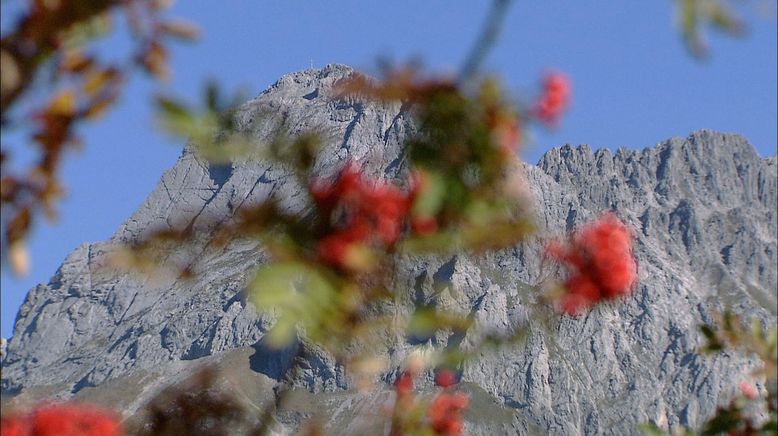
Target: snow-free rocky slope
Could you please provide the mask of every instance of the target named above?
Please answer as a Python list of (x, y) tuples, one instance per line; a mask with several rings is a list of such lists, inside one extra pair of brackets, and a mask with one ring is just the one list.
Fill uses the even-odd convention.
[[(776, 325), (776, 209), (777, 205), (776, 158), (761, 158), (742, 136), (702, 130), (683, 138), (672, 138), (645, 150), (592, 151), (587, 145), (549, 150), (537, 165), (525, 167), (543, 234), (560, 235), (604, 210), (614, 209), (635, 231), (641, 284), (626, 302), (601, 307), (578, 319), (554, 316), (536, 302), (534, 287), (551, 272), (541, 268), (537, 241), (485, 257), (460, 256), (440, 259), (402, 257), (397, 289), (406, 305), (437, 299), (438, 304), (474, 314), (481, 328), (500, 329), (527, 323), (530, 331), (524, 343), (487, 354), (465, 366), (462, 386), (472, 397), (466, 425), (469, 434), (636, 434), (638, 423), (697, 426), (730, 396), (753, 362), (731, 354), (705, 358), (694, 351), (701, 342), (695, 326), (711, 319), (712, 311), (727, 307)], [(135, 240), (152, 229), (188, 227), (206, 231), (216, 222), (230, 219), (238, 208), (274, 196), (291, 209), (304, 210), (306, 198), (300, 187), (288, 181), (282, 169), (250, 159), (228, 165), (209, 165), (187, 147), (153, 192), (109, 241), (82, 245), (70, 254), (49, 282), (31, 289), (18, 315), (2, 369), (4, 404), (19, 404), (49, 395), (87, 399), (120, 408), (129, 416), (165, 384), (180, 380), (205, 363), (218, 363), (225, 373), (222, 383), (255, 408), (271, 398), (281, 366), (291, 351), (271, 351), (261, 342), (273, 319), (255, 311), (241, 290), (252, 268), (263, 260), (255, 241), (237, 241), (218, 251), (203, 250), (202, 241), (168, 253), (170, 261), (194, 264), (194, 280), (159, 277), (149, 279), (105, 269), (106, 256), (118, 243)], [(287, 75), (239, 110), (239, 125), (262, 142), (281, 126), (292, 134), (316, 129), (328, 139), (316, 165), (321, 173), (330, 173), (349, 158), (361, 163), (371, 175), (393, 178), (406, 169), (400, 152), (403, 138), (414, 131), (413, 122), (395, 105), (333, 99), (332, 84), (352, 73), (349, 67), (333, 65)], [(325, 416), (328, 433), (371, 434), (383, 427), (382, 406), (392, 398), (390, 385), (396, 372), (385, 374), (379, 387), (363, 394), (351, 390), (347, 372), (324, 354), (310, 349), (290, 411), (277, 416), (282, 431), (293, 431), (306, 416)], [(387, 336), (385, 356), (398, 365), (412, 348), (447, 344), (448, 337), (436, 337), (424, 344)], [(539, 310), (545, 317), (526, 316)]]

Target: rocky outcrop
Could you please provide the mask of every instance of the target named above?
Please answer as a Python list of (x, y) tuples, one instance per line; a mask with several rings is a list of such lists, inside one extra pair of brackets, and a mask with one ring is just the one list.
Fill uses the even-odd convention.
[[(406, 307), (435, 298), (438, 304), (475, 315), (479, 330), (527, 326), (528, 333), (523, 343), (484, 354), (464, 367), (463, 386), (473, 397), (466, 419), (469, 433), (623, 434), (636, 432), (638, 422), (696, 426), (730, 395), (753, 362), (735, 353), (706, 358), (694, 352), (701, 341), (695, 328), (725, 306), (776, 325), (776, 242), (778, 190), (776, 158), (760, 158), (744, 137), (701, 130), (685, 138), (673, 138), (641, 151), (620, 149), (615, 152), (566, 146), (549, 151), (537, 165), (524, 167), (543, 235), (560, 235), (604, 210), (614, 210), (636, 231), (640, 286), (624, 304), (605, 305), (580, 318), (560, 318), (537, 301), (535, 287), (552, 272), (540, 263), (538, 239), (486, 256), (461, 255), (440, 259), (400, 256), (398, 288)], [(291, 210), (305, 211), (305, 195), (283, 169), (261, 160), (247, 158), (224, 165), (209, 164), (186, 147), (176, 165), (165, 173), (155, 190), (109, 241), (82, 245), (68, 256), (48, 284), (32, 288), (20, 310), (3, 364), (2, 385), (6, 401), (19, 403), (44, 396), (88, 398), (122, 408), (128, 416), (159, 389), (182, 378), (204, 363), (217, 363), (225, 372), (224, 381), (256, 408), (269, 399), (292, 350), (273, 351), (261, 341), (273, 321), (246, 301), (244, 286), (252, 268), (265, 260), (256, 241), (240, 240), (214, 251), (197, 242), (165, 252), (168, 261), (192, 266), (193, 278), (138, 276), (105, 268), (106, 258), (120, 243), (134, 241), (154, 229), (195, 229), (205, 234), (217, 223), (230, 220), (241, 206), (275, 198)], [(333, 84), (353, 73), (349, 67), (334, 65), (287, 75), (238, 111), (238, 126), (262, 143), (283, 129), (291, 135), (313, 130), (327, 138), (315, 166), (324, 175), (349, 158), (355, 160), (370, 174), (391, 179), (405, 171), (401, 141), (416, 128), (398, 104), (379, 104), (333, 98)], [(347, 373), (327, 355), (310, 348), (297, 384), (299, 397), (290, 412), (276, 417), (290, 431), (309, 415), (324, 414), (329, 431), (359, 433), (385, 425), (374, 415), (390, 397), (391, 372), (381, 377), (386, 384), (370, 392), (353, 392)], [(450, 345), (466, 346), (471, 338), (434, 337), (410, 340), (384, 337), (387, 359), (398, 364), (414, 348)]]

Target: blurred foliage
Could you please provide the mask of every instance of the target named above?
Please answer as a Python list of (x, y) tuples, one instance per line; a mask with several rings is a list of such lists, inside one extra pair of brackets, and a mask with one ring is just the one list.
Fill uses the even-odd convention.
[(204, 368), (183, 382), (169, 387), (157, 394), (140, 412), (143, 420), (133, 423), (128, 429), (128, 434), (140, 435), (173, 436), (187, 435), (196, 436), (226, 436), (236, 434), (260, 434), (254, 417), (234, 394), (218, 384), (218, 372), (212, 368)]
[[(432, 338), (439, 335), (464, 337), (475, 326), (471, 314), (455, 313), (433, 305), (402, 314), (403, 293), (394, 287), (396, 258), (407, 254), (438, 255), (462, 252), (479, 253), (515, 246), (534, 231), (526, 184), (517, 155), (528, 126), (553, 127), (570, 102), (570, 80), (557, 72), (545, 76), (535, 102), (514, 100), (496, 79), (475, 74), (498, 33), (510, 0), (496, 0), (459, 77), (427, 76), (413, 66), (387, 69), (380, 80), (356, 74), (340, 85), (338, 99), (369, 101), (399, 101), (420, 128), (404, 142), (405, 171), (395, 180), (366, 178), (359, 162), (345, 162), (337, 174), (324, 180), (312, 172), (323, 138), (313, 131), (289, 138), (282, 134), (260, 147), (237, 125), (238, 97), (229, 98), (214, 84), (205, 85), (202, 105), (190, 105), (170, 96), (156, 97), (160, 126), (173, 135), (187, 139), (195, 150), (210, 162), (227, 164), (248, 157), (279, 163), (308, 194), (306, 214), (293, 214), (281, 204), (283, 199), (270, 198), (263, 204), (238, 208), (233, 219), (208, 224), (209, 234), (199, 236), (193, 227), (154, 232), (114, 255), (115, 261), (154, 275), (166, 249), (206, 237), (206, 248), (222, 248), (237, 238), (257, 238), (269, 259), (256, 269), (248, 286), (251, 300), (260, 310), (275, 315), (275, 323), (267, 337), (268, 346), (282, 348), (298, 343), (323, 348), (340, 361), (373, 374), (386, 373), (388, 363), (373, 359), (371, 339), (391, 331), (396, 338)], [(24, 240), (35, 218), (41, 212), (53, 218), (55, 202), (62, 192), (57, 173), (64, 151), (78, 142), (76, 127), (97, 118), (115, 103), (129, 74), (137, 68), (162, 81), (169, 77), (167, 39), (191, 39), (197, 35), (193, 26), (161, 17), (168, 2), (157, 0), (32, 1), (13, 29), (3, 36), (0, 51), (2, 66), (2, 127), (30, 125), (40, 159), (26, 175), (5, 173), (11, 159), (3, 144), (2, 214), (8, 218), (4, 236), (5, 257), (17, 273), (26, 270)], [(226, 429), (242, 419), (233, 400), (212, 395), (212, 377), (204, 372), (196, 385), (165, 392), (149, 405), (150, 421), (139, 431), (151, 434), (180, 434), (189, 428)], [(392, 423), (401, 429), (426, 428), (427, 434), (456, 433), (467, 401), (446, 391), (424, 406), (399, 391)], [(684, 39), (695, 55), (704, 53), (702, 30), (709, 25), (736, 34), (742, 27), (722, 0), (676, 0)], [(468, 351), (453, 347), (432, 352), (409, 372), (412, 376), (429, 367), (461, 368), (462, 362), (487, 348), (521, 340), (527, 331), (519, 326), (513, 331), (473, 335)], [(740, 345), (764, 360), (766, 370), (775, 371), (775, 334), (747, 336), (725, 317), (723, 330), (704, 329), (711, 350)], [(114, 19), (124, 16), (138, 47), (125, 64), (104, 62), (91, 52), (90, 43), (110, 33)], [(735, 429), (744, 409), (739, 403), (721, 410), (712, 428)], [(172, 266), (179, 277), (193, 278), (194, 258), (191, 264)], [(285, 373), (292, 374), (305, 347), (300, 346)], [(267, 409), (257, 433), (267, 433), (271, 409)], [(775, 416), (775, 382), (767, 403)], [(282, 402), (284, 389), (280, 389), (273, 407)], [(35, 116), (28, 118), (17, 112), (30, 110)], [(40, 96), (35, 89), (48, 89), (52, 92)]]
[[(348, 311), (338, 309), (356, 305), (352, 300), (358, 297), (352, 295), (353, 289), (346, 288), (339, 292), (321, 272), (317, 271), (316, 266), (292, 262), (280, 262), (259, 270), (255, 276), (251, 286), (254, 303), (259, 307), (271, 311), (278, 311), (282, 313), (268, 337), (270, 345), (279, 348), (287, 347), (296, 337), (296, 328), (299, 324), (313, 341), (322, 342), (326, 337), (321, 333), (348, 328)], [(347, 332), (340, 331), (340, 336)]]
[[(169, 76), (167, 43), (169, 39), (192, 40), (197, 36), (197, 28), (185, 22), (165, 19), (162, 15), (170, 2), (159, 0), (30, 0), (10, 31), (4, 31), (0, 45), (0, 120), (3, 129), (30, 129), (29, 145), (37, 149), (37, 160), (30, 169), (18, 174), (12, 171), (9, 144), (3, 144), (0, 159), (3, 175), (0, 181), (0, 200), (5, 227), (3, 231), (3, 258), (7, 260), (15, 273), (24, 274), (28, 266), (27, 254), (24, 241), (37, 215), (42, 213), (51, 220), (56, 216), (55, 203), (63, 192), (58, 173), (65, 151), (79, 144), (77, 129), (80, 124), (99, 119), (102, 114), (116, 103), (128, 75), (138, 68), (159, 80), (165, 80)], [(121, 61), (104, 61), (97, 55), (92, 43), (111, 34), (116, 19), (126, 18), (131, 36), (136, 44), (135, 51)]]
[(192, 106), (173, 97), (157, 95), (156, 102), (159, 126), (165, 131), (177, 138), (185, 138), (196, 147), (198, 154), (210, 162), (215, 163), (222, 163), (229, 162), (250, 153), (256, 147), (250, 139), (236, 133), (234, 113), (239, 104), (244, 101), (244, 96), (239, 92), (230, 97), (226, 96), (217, 83), (212, 81), (205, 84), (202, 101), (198, 106)]
[(685, 45), (695, 57), (702, 58), (708, 55), (708, 45), (705, 30), (709, 28), (733, 36), (743, 36), (746, 31), (746, 26), (739, 14), (735, 12), (735, 4), (746, 3), (741, 1), (721, 0), (675, 0), (676, 6), (676, 21)]
[(758, 376), (775, 378), (778, 371), (778, 331), (774, 328), (769, 330), (759, 319), (754, 318), (749, 326), (738, 316), (728, 311), (718, 316), (717, 325), (700, 325), (700, 330), (708, 342), (701, 350), (707, 353), (716, 353), (728, 349), (737, 349), (758, 356), (764, 364), (763, 368), (754, 375)]
[[(321, 348), (356, 371), (366, 366), (372, 374), (387, 372), (389, 363), (372, 360), (373, 348), (356, 346), (388, 331), (403, 338), (433, 338), (440, 334), (463, 336), (474, 327), (470, 314), (452, 313), (435, 306), (421, 307), (402, 317), (396, 309), (403, 295), (393, 288), (393, 258), (404, 253), (439, 255), (461, 252), (486, 252), (516, 245), (534, 231), (529, 208), (527, 182), (521, 175), (517, 153), (529, 125), (552, 128), (570, 102), (570, 80), (558, 73), (547, 74), (535, 102), (513, 100), (496, 79), (463, 74), (459, 77), (429, 76), (411, 65), (385, 69), (382, 78), (374, 79), (357, 73), (339, 84), (337, 98), (354, 101), (401, 102), (404, 110), (415, 119), (420, 132), (406, 139), (404, 153), (406, 171), (396, 181), (365, 178), (359, 163), (344, 161), (339, 172), (328, 179), (321, 179), (312, 172), (323, 138), (311, 131), (295, 137), (280, 136), (258, 148), (234, 120), (236, 100), (221, 99), (215, 87), (207, 87), (202, 110), (169, 98), (158, 98), (160, 124), (170, 133), (187, 138), (200, 154), (213, 162), (228, 163), (248, 157), (275, 162), (288, 170), (296, 185), (308, 187), (307, 212), (302, 216), (289, 215), (273, 197), (262, 205), (239, 209), (237, 221), (217, 226), (210, 244), (222, 245), (235, 238), (250, 236), (260, 239), (270, 259), (258, 268), (248, 286), (252, 302), (262, 311), (275, 315), (275, 323), (267, 337), (268, 345), (281, 349), (298, 342)], [(464, 361), (491, 347), (519, 341), (527, 334), (523, 327), (511, 332), (479, 335), (467, 351), (452, 346), (427, 355), (424, 365), (460, 368)], [(423, 407), (404, 410), (402, 419), (424, 422)], [(140, 243), (152, 247), (156, 235)], [(173, 239), (183, 241), (192, 236), (183, 233)]]
[[(239, 160), (248, 157), (275, 162), (285, 168), (298, 186), (308, 187), (307, 213), (294, 215), (285, 210), (279, 199), (271, 198), (259, 205), (239, 208), (234, 220), (204, 225), (211, 230), (206, 245), (219, 248), (237, 238), (253, 237), (259, 240), (270, 260), (257, 268), (248, 287), (251, 300), (260, 311), (275, 315), (275, 323), (266, 338), (268, 346), (284, 349), (299, 341), (323, 349), (350, 368), (375, 374), (386, 372), (388, 362), (375, 361), (370, 339), (390, 331), (397, 337), (416, 338), (467, 334), (474, 322), (470, 314), (456, 313), (434, 306), (419, 308), (404, 316), (397, 309), (405, 297), (394, 288), (396, 255), (409, 253), (433, 255), (460, 251), (485, 252), (517, 244), (534, 230), (526, 195), (529, 189), (521, 174), (517, 151), (521, 144), (522, 128), (537, 121), (529, 103), (520, 106), (504, 97), (509, 95), (493, 78), (478, 79), (478, 86), (460, 86), (451, 78), (425, 77), (417, 70), (407, 67), (390, 70), (380, 81), (356, 74), (340, 84), (338, 98), (365, 101), (400, 101), (422, 128), (405, 141), (406, 170), (395, 181), (367, 178), (357, 162), (344, 161), (338, 173), (325, 180), (312, 172), (323, 139), (312, 131), (295, 137), (279, 137), (260, 147), (253, 146), (234, 121), (223, 118), (236, 115), (235, 111), (219, 112), (224, 106), (208, 103), (204, 112), (170, 99), (159, 99), (160, 121), (170, 132), (190, 138), (190, 145), (205, 155), (221, 159), (220, 150), (241, 150)], [(489, 348), (521, 339), (526, 333), (523, 327), (499, 334), (481, 333), (467, 352), (454, 346), (427, 355), (426, 366), (461, 367), (463, 361)], [(153, 254), (166, 244), (182, 244), (197, 237), (190, 228), (155, 233), (136, 243), (128, 253), (137, 264), (155, 264)]]
[(405, 248), (414, 251), (432, 251), (489, 250), (511, 246), (534, 230), (525, 199), (520, 196), (529, 189), (518, 171), (519, 162), (516, 153), (521, 144), (523, 124), (528, 124), (532, 119), (531, 113), (518, 107), (504, 97), (509, 95), (492, 77), (480, 80), (474, 93), (467, 92), (452, 79), (422, 77), (415, 68), (407, 67), (389, 72), (384, 80), (377, 83), (359, 75), (344, 85), (342, 95), (346, 97), (363, 97), (371, 99), (403, 101), (417, 121), (421, 133), (408, 139), (404, 150), (411, 165), (411, 184), (414, 188), (410, 220), (414, 231), (412, 237), (403, 243)]
[[(765, 435), (778, 433), (778, 330), (765, 326), (759, 319), (754, 318), (749, 325), (738, 316), (729, 311), (715, 315), (716, 322), (712, 325), (705, 324), (699, 327), (706, 342), (700, 349), (701, 353), (715, 354), (739, 351), (750, 357), (757, 357), (761, 365), (752, 372), (750, 379), (741, 381), (731, 400), (726, 404), (718, 406), (715, 413), (696, 431), (679, 427), (673, 429), (670, 433), (654, 425), (644, 425), (642, 429), (646, 435), (691, 435), (695, 434), (708, 435)], [(761, 390), (755, 384), (763, 386)]]
[[(353, 340), (354, 333), (365, 327), (379, 326), (368, 307), (382, 300), (391, 303), (399, 296), (385, 285), (391, 281), (390, 259), (396, 251), (412, 250), (427, 253), (467, 250), (490, 250), (512, 245), (522, 240), (532, 230), (523, 199), (507, 194), (505, 175), (515, 167), (518, 134), (507, 143), (494, 131), (504, 127), (501, 123), (518, 123), (518, 113), (498, 96), (506, 95), (488, 78), (473, 96), (462, 92), (453, 82), (442, 79), (422, 79), (408, 68), (392, 72), (382, 81), (374, 81), (358, 75), (343, 85), (341, 98), (398, 99), (404, 102), (423, 128), (406, 142), (406, 153), (410, 170), (405, 181), (395, 182), (367, 180), (348, 163), (334, 180), (324, 181), (310, 177), (298, 183), (309, 188), (314, 212), (308, 226), (296, 226), (294, 233), (271, 237), (270, 252), (282, 260), (261, 267), (251, 285), (253, 300), (259, 308), (279, 312), (279, 319), (271, 335), (282, 347), (295, 337), (294, 326), (300, 325), (307, 338), (319, 343), (326, 338), (334, 355), (340, 355), (338, 343)], [(465, 331), (471, 323), (467, 318), (430, 310), (415, 312), (400, 329), (426, 335), (437, 329)], [(289, 223), (289, 217), (283, 217), (283, 222), (266, 224), (274, 230)], [(289, 168), (302, 160), (286, 152)], [(421, 228), (416, 224), (420, 219), (435, 224)], [(384, 208), (390, 198), (397, 203), (396, 208)], [(297, 174), (311, 174), (309, 167)]]
[[(727, 311), (717, 317), (717, 325), (701, 325), (700, 329), (707, 342), (702, 351), (708, 353), (717, 353), (729, 350), (738, 350), (750, 356), (756, 356), (762, 365), (752, 373), (753, 380), (761, 380), (764, 387), (762, 392), (757, 391), (750, 381), (741, 382), (740, 393), (728, 405), (719, 407), (713, 417), (704, 424), (701, 434), (712, 435), (724, 433), (733, 434), (778, 434), (778, 330), (764, 325), (759, 319), (754, 318), (749, 325), (738, 316)], [(765, 414), (763, 421), (756, 416), (757, 411)]]
[[(3, 174), (0, 190), (4, 227), (2, 231), (4, 259), (16, 273), (25, 273), (29, 262), (24, 239), (40, 213), (52, 220), (56, 215), (56, 202), (63, 192), (58, 173), (63, 154), (79, 143), (76, 131), (80, 125), (97, 119), (115, 104), (129, 75), (136, 70), (144, 71), (160, 81), (170, 77), (168, 40), (173, 39), (188, 41), (197, 38), (197, 28), (185, 21), (164, 19), (163, 12), (171, 5), (172, 0), (27, 0), (27, 5), (9, 29), (4, 29), (0, 50), (1, 90), (0, 118), (3, 129), (24, 128), (31, 130), (29, 146), (37, 148), (38, 160), (29, 170), (16, 174), (11, 164), (12, 154), (10, 144), (3, 144), (0, 158)], [(744, 34), (745, 26), (734, 5), (741, 2), (722, 0), (675, 0), (677, 21), (686, 45), (698, 57), (706, 55), (705, 29), (711, 28), (735, 35)], [(219, 109), (225, 106), (207, 103), (203, 111), (185, 107), (170, 97), (160, 97), (157, 104), (167, 116), (163, 124), (167, 130), (192, 136), (196, 144), (228, 120)], [(494, 0), (480, 33), (467, 57), (456, 84), (466, 85), (474, 78), (486, 54), (499, 35), (505, 15), (512, 2), (508, 0)], [(135, 46), (123, 62), (102, 61), (92, 43), (111, 34), (118, 19), (125, 19)], [(223, 161), (245, 152), (246, 145), (236, 141), (226, 141), (230, 145), (203, 153), (207, 158)], [(436, 245), (456, 245), (442, 234), (425, 243)], [(217, 88), (207, 85), (206, 93), (212, 97)]]

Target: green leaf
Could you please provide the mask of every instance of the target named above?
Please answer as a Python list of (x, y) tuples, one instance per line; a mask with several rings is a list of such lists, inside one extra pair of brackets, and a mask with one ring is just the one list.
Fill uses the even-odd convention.
[(700, 15), (698, 0), (676, 0), (679, 4), (678, 6), (679, 24), (681, 28), (681, 33), (687, 47), (694, 56), (700, 57), (705, 54), (705, 45), (701, 36), (699, 27)]
[(775, 432), (778, 428), (778, 422), (773, 419), (764, 424), (762, 428), (760, 429), (764, 432), (768, 432), (772, 431)]
[(700, 324), (699, 329), (704, 336), (709, 340), (713, 340), (716, 338), (716, 334), (714, 330), (711, 326), (707, 325), (701, 325)]
[(281, 262), (262, 267), (256, 274), (250, 286), (251, 301), (261, 310), (279, 313), (279, 317), (268, 337), (270, 346), (281, 348), (289, 344), (294, 338), (297, 325), (303, 327), (309, 336), (317, 337), (322, 335), (321, 327), (330, 320), (336, 321), (335, 313), (339, 303), (339, 294), (323, 274), (312, 267), (300, 262)]
[(754, 338), (758, 340), (764, 339), (763, 338), (763, 327), (761, 322), (758, 318), (754, 318), (752, 321), (751, 326), (751, 333)]
[(205, 101), (207, 109), (213, 112), (218, 112), (224, 109), (220, 107), (220, 92), (217, 84), (213, 81), (209, 81), (206, 86), (205, 91)]
[(468, 206), (466, 213), (467, 219), (473, 224), (477, 226), (482, 226), (490, 222), (494, 215), (493, 210), (489, 202), (482, 200), (473, 200)]
[(157, 106), (162, 112), (163, 116), (178, 117), (183, 117), (190, 116), (189, 112), (185, 106), (179, 102), (171, 98), (167, 97), (158, 96), (156, 99)]
[(743, 29), (743, 25), (740, 21), (725, 4), (719, 1), (712, 4), (709, 13), (709, 20), (712, 25), (720, 30), (728, 33), (734, 35), (741, 33)]
[(410, 335), (423, 338), (432, 336), (438, 328), (437, 323), (437, 319), (434, 309), (419, 308), (412, 314), (408, 327), (408, 332)]
[(772, 328), (767, 335), (767, 344), (771, 353), (772, 359), (778, 359), (778, 330)]
[(459, 234), (455, 231), (440, 231), (431, 235), (415, 237), (411, 237), (402, 242), (402, 250), (410, 252), (422, 253), (423, 252), (447, 252), (457, 248), (460, 244)]
[(428, 172), (425, 182), (426, 184), (415, 200), (412, 209), (412, 215), (420, 217), (435, 217), (440, 210), (443, 204), (447, 190), (445, 180), (438, 172)]
[(719, 409), (714, 417), (707, 422), (703, 428), (702, 433), (704, 435), (716, 435), (726, 433), (739, 427), (742, 422), (742, 419), (740, 415), (740, 411), (736, 408), (732, 408), (730, 409)]
[(730, 332), (736, 332), (735, 327), (736, 327), (734, 314), (728, 310), (723, 313), (722, 317), (723, 325), (725, 331)]

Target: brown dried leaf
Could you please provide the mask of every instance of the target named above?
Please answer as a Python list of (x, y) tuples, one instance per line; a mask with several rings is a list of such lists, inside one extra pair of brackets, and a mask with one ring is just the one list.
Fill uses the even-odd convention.
[(144, 68), (157, 79), (161, 81), (166, 81), (169, 77), (170, 73), (167, 63), (167, 51), (162, 45), (155, 41), (152, 41), (143, 55), (141, 62)]
[(76, 113), (77, 100), (74, 90), (67, 89), (60, 92), (49, 102), (48, 112), (53, 115), (67, 116), (71, 116)]
[(29, 208), (25, 207), (18, 210), (7, 226), (6, 234), (9, 246), (14, 244), (23, 240), (31, 224), (31, 213)]
[(169, 21), (158, 23), (158, 31), (169, 36), (184, 40), (190, 41), (196, 39), (199, 35), (200, 32), (198, 27), (191, 23), (179, 20), (180, 21)]
[(86, 56), (81, 50), (68, 50), (63, 56), (63, 58), (59, 65), (60, 72), (69, 73), (81, 73), (85, 71), (94, 64), (94, 59), (90, 56)]
[(115, 101), (112, 99), (103, 99), (95, 102), (88, 107), (84, 115), (84, 118), (90, 120), (95, 120), (100, 118), (113, 103)]
[(83, 85), (84, 92), (90, 97), (96, 94), (105, 86), (108, 76), (105, 71), (96, 70), (91, 70), (86, 76)]

